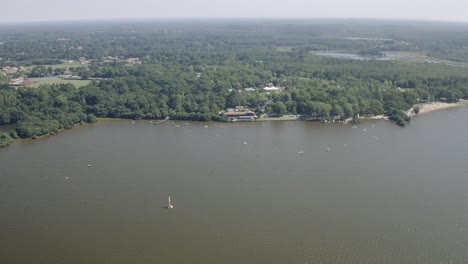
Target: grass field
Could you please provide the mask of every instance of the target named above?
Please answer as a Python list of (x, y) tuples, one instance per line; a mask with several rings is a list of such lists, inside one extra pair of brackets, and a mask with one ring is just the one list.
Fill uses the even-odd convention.
[(89, 80), (69, 80), (57, 78), (51, 78), (53, 79), (48, 79), (44, 81), (40, 81), (26, 86), (29, 87), (39, 87), (40, 85), (47, 84), (65, 84), (69, 83), (74, 85), (74, 86), (78, 88), (88, 85), (91, 81)]
[(291, 52), (293, 49), (293, 47), (278, 47), (276, 50), (279, 52)]
[[(53, 65), (41, 65), (43, 66), (47, 67), (51, 66), (53, 69), (60, 68), (81, 67), (88, 67), (88, 65), (86, 64), (81, 64), (80, 62), (76, 61), (72, 63), (65, 63)], [(25, 67), (30, 70), (31, 69), (35, 66), (40, 66), (40, 65), (36, 65), (32, 66)]]
[(87, 67), (89, 66), (85, 64), (81, 64), (80, 62), (75, 62), (71, 63), (66, 63), (54, 65), (51, 65), (53, 69), (60, 68), (80, 67)]

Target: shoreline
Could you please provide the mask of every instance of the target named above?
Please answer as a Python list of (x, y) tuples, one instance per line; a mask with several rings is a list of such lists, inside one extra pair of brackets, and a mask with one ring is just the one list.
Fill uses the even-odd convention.
[[(468, 100), (459, 100), (459, 102), (454, 103), (436, 102), (417, 104), (420, 108), (419, 114), (414, 113), (413, 107), (406, 111), (406, 114), (411, 117), (440, 110), (448, 109), (463, 106), (468, 106)], [(19, 141), (28, 141), (45, 138), (52, 136), (59, 133), (62, 133), (66, 130), (70, 130), (75, 129), (78, 127), (86, 127), (90, 123), (85, 123), (81, 124), (77, 124), (70, 129), (61, 129), (58, 133), (52, 134), (48, 134), (44, 135), (34, 138), (18, 138), (9, 144), (2, 147), (7, 147), (13, 143)], [(286, 116), (281, 117), (267, 117), (259, 118), (253, 122), (261, 122), (284, 121), (306, 121), (298, 117)], [(363, 117), (359, 117), (359, 119), (368, 120), (389, 120), (388, 116), (382, 115), (375, 115), (377, 116)], [(135, 121), (131, 119), (113, 118), (97, 118), (98, 122), (115, 121), (130, 120)], [(353, 118), (348, 118), (341, 123), (348, 124)], [(151, 123), (152, 119), (149, 123), (154, 125), (158, 123)], [(163, 121), (161, 120), (155, 120), (158, 121)], [(176, 120), (179, 121), (184, 121), (182, 120)]]
[(420, 107), (420, 110), (418, 114), (414, 113), (413, 108), (411, 108), (407, 111), (407, 115), (411, 117), (416, 116), (422, 114), (429, 113), (435, 111), (446, 109), (468, 105), (468, 100), (458, 100), (460, 101), (455, 103), (435, 102), (419, 104), (416, 105)]

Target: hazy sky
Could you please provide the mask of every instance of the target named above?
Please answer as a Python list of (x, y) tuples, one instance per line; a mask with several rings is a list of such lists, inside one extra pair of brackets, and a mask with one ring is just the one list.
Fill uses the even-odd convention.
[(240, 17), (257, 18), (381, 18), (462, 21), (468, 21), (468, 0), (73, 0), (69, 1), (63, 0), (5, 0), (1, 2), (2, 12), (0, 19), (0, 23), (12, 22), (66, 20), (108, 19), (123, 18), (200, 18), (221, 18), (225, 17), (234, 18)]

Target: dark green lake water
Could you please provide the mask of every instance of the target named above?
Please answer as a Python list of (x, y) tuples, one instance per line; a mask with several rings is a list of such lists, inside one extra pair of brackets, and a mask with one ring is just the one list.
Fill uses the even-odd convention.
[[(32, 263), (103, 264), (189, 263), (194, 264), (225, 263), (325, 263), (329, 264), (468, 263), (468, 108), (457, 108), (414, 117), (410, 126), (401, 128), (387, 121), (366, 122), (354, 128), (350, 125), (321, 124), (312, 122), (200, 123), (169, 122), (154, 127), (144, 120), (133, 124), (129, 121), (103, 122), (70, 130), (48, 138), (19, 142), (0, 150), (0, 263), (15, 264)], [(164, 209), (169, 193), (175, 206), (172, 210)]]

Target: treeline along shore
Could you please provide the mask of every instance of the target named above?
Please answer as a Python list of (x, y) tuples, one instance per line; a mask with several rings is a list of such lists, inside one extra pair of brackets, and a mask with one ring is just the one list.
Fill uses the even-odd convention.
[[(468, 98), (468, 34), (468, 26), (461, 24), (447, 24), (435, 31), (429, 22), (374, 22), (329, 20), (323, 21), (259, 21), (255, 20), (235, 21), (168, 21), (124, 22), (117, 27), (112, 23), (87, 23), (79, 27), (51, 24), (33, 28), (22, 25), (8, 25), (0, 28), (0, 68), (0, 125), (15, 125), (10, 135), (2, 134), (2, 138), (33, 138), (52, 134), (86, 122), (95, 122), (97, 118), (164, 119), (207, 121), (229, 121), (223, 114), (228, 109), (241, 106), (263, 116), (307, 116), (324, 121), (352, 119), (355, 123), (362, 117), (384, 116), (402, 126), (410, 122), (410, 115)], [(317, 51), (338, 50), (372, 56), (379, 54), (378, 58), (356, 59), (333, 58), (317, 55)], [(423, 60), (401, 59), (381, 59), (389, 51), (394, 52), (423, 54)], [(29, 86), (29, 77), (60, 78), (60, 82)], [(89, 80), (76, 87), (71, 80)]]

